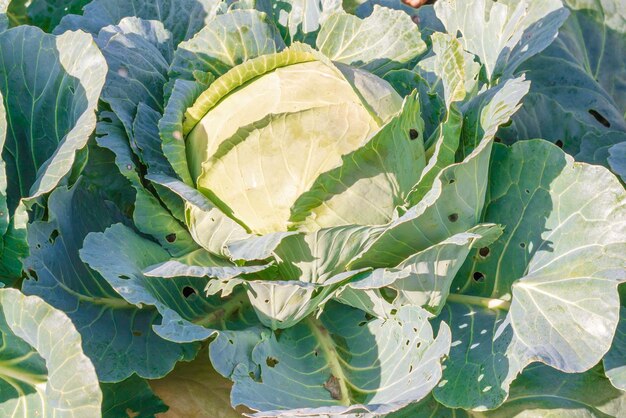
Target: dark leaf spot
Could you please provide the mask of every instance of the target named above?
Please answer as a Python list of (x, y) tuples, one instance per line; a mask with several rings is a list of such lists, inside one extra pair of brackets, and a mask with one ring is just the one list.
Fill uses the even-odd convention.
[(229, 339), (228, 342), (232, 345), (234, 345), (234, 341), (231, 339)]
[(196, 294), (196, 290), (193, 288), (189, 286), (185, 286), (182, 290), (182, 293), (185, 298), (187, 298), (191, 296), (192, 295)]
[(175, 233), (172, 233), (166, 236), (166, 238), (167, 242), (172, 243), (174, 243), (175, 242), (177, 237)]
[(448, 216), (449, 221), (454, 223), (455, 222), (457, 221), (459, 216), (458, 215), (457, 213), (453, 213)]
[(330, 394), (332, 398), (336, 400), (340, 400), (342, 396), (341, 390), (340, 381), (338, 378), (333, 375), (332, 374), (324, 384), (323, 386)]
[(519, 245), (521, 248), (525, 248), (526, 246), (527, 245), (523, 242), (522, 241)]
[(410, 129), (409, 134), (409, 136), (411, 140), (415, 140), (415, 139), (419, 138), (419, 132), (415, 129)]
[(390, 314), (392, 315), (396, 315), (397, 313), (397, 309), (391, 309)]
[(138, 337), (142, 336), (142, 332), (140, 331), (135, 330), (131, 332), (133, 333), (132, 334), (137, 337)]
[(525, 193), (528, 194), (530, 194), (530, 190), (529, 189), (525, 189)]
[(612, 127), (611, 126), (610, 122), (601, 114), (595, 110), (593, 108), (588, 111), (599, 123), (608, 128)]
[(263, 301), (266, 303), (269, 303), (269, 300), (267, 299)]
[(484, 248), (480, 248), (479, 252), (480, 256), (485, 257), (489, 256), (490, 252), (490, 249), (487, 247), (482, 247)]
[(483, 273), (476, 271), (473, 275), (473, 280), (477, 282), (483, 281), (485, 277)]
[(280, 362), (276, 359), (268, 356), (266, 359), (266, 363), (268, 367), (273, 368)]

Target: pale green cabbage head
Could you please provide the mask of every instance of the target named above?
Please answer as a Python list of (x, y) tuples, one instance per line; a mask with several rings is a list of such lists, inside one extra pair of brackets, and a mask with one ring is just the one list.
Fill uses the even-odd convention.
[[(186, 138), (186, 153), (190, 173), (200, 191), (254, 233), (262, 234), (289, 230), (292, 226), (292, 207), (301, 195), (309, 190), (321, 174), (341, 166), (344, 156), (364, 146), (379, 129), (401, 110), (402, 99), (389, 83), (373, 74), (345, 65), (335, 65), (310, 52), (301, 51), (297, 47), (269, 56), (263, 56), (235, 67), (216, 80), (188, 112), (188, 126), (194, 123), (194, 115), (208, 109)], [(322, 221), (323, 226), (334, 226), (342, 223), (340, 218), (329, 217)]]

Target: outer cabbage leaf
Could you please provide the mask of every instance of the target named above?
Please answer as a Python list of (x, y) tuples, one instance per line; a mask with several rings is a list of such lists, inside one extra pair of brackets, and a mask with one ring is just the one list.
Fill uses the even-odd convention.
[(563, 8), (560, 0), (549, 0), (540, 2), (525, 0), (517, 2), (513, 1), (471, 0), (467, 1), (451, 0), (440, 0), (435, 5), (437, 16), (443, 23), (448, 33), (453, 34), (461, 32), (462, 36), (461, 40), (466, 50), (478, 56), (486, 71), (487, 78), (492, 81), (501, 77), (506, 78), (510, 77), (521, 63), (546, 48), (556, 37), (559, 28), (568, 16), (567, 9)]
[[(359, 413), (385, 414), (426, 396), (438, 380), (441, 373), (440, 358), (446, 354), (449, 346), (449, 330), (443, 325), (437, 337), (433, 336), (426, 312), (414, 307), (400, 309), (393, 319), (367, 321), (364, 312), (343, 305), (333, 304), (317, 319), (312, 317), (282, 332), (279, 337), (268, 330), (262, 332), (251, 350), (246, 353), (235, 368), (231, 377), (235, 382), (231, 397), (233, 405), (243, 404), (259, 412), (254, 416), (300, 416), (339, 415)], [(210, 348), (212, 361), (219, 372), (221, 363), (233, 361), (230, 352), (214, 351), (212, 346), (229, 337), (237, 346), (239, 333), (227, 336), (220, 334)], [(241, 361), (249, 357), (250, 366)]]
[(561, 372), (542, 365), (532, 365), (512, 384), (510, 398), (498, 409), (491, 411), (478, 412), (459, 409), (449, 409), (439, 403), (432, 397), (389, 416), (391, 418), (422, 418), (435, 416), (443, 418), (464, 417), (499, 418), (564, 417), (619, 417), (626, 404), (626, 394), (611, 387), (599, 368), (595, 368), (582, 374), (570, 374)]
[(82, 16), (74, 15), (65, 16), (54, 30), (55, 35), (70, 30), (82, 30), (95, 35), (104, 27), (110, 25), (117, 25), (124, 17), (133, 16), (148, 20), (159, 20), (172, 33), (173, 41), (175, 45), (192, 37), (215, 16), (222, 6), (220, 0), (106, 0), (94, 0), (84, 7)]
[[(164, 338), (175, 342), (184, 343), (204, 340), (214, 334), (216, 329), (240, 328), (257, 324), (256, 318), (246, 302), (246, 296), (241, 294), (234, 295), (227, 300), (223, 300), (218, 297), (206, 298), (200, 294), (209, 280), (201, 274), (179, 277), (174, 280), (169, 279), (172, 275), (167, 273), (168, 266), (159, 266), (167, 271), (160, 277), (146, 277), (142, 271), (149, 267), (169, 261), (172, 257), (168, 252), (157, 244), (142, 237), (122, 224), (116, 224), (101, 233), (91, 233), (85, 240), (84, 246), (80, 253), (82, 260), (102, 275), (117, 292), (129, 303), (139, 307), (147, 305), (155, 306), (163, 318), (162, 323), (153, 326), (156, 333)], [(226, 280), (248, 272), (248, 268), (229, 265), (222, 259), (220, 265), (213, 265), (212, 275)], [(193, 265), (193, 254), (180, 260), (182, 264)], [(102, 248), (119, 255), (115, 260), (111, 260)], [(214, 257), (208, 260), (215, 261)]]
[(94, 368), (89, 359), (83, 352), (81, 346), (81, 337), (65, 314), (53, 308), (38, 297), (32, 296), (25, 296), (15, 289), (0, 289), (0, 337), (2, 341), (0, 352), (0, 413), (5, 417), (36, 416), (82, 417), (87, 416), (99, 416), (102, 397)]
[[(510, 148), (497, 145), (492, 162), (489, 196), (483, 220), (504, 225), (504, 233), (494, 244), (474, 252), (455, 280), (442, 318), (453, 330), (453, 347), (440, 387), (435, 390), (437, 400), (448, 406), (469, 409), (496, 408), (506, 399), (510, 383), (527, 364), (537, 360), (569, 372), (580, 372), (593, 367), (610, 347), (619, 316), (618, 284), (624, 280), (624, 190), (617, 180), (604, 168), (574, 162), (555, 146), (539, 140), (519, 142)], [(605, 186), (600, 189), (594, 186), (599, 182)], [(508, 315), (499, 309), (510, 310)]]
[(323, 23), (316, 41), (316, 48), (332, 60), (366, 70), (381, 77), (390, 70), (406, 67), (419, 56), (426, 52), (426, 44), (422, 41), (418, 28), (406, 14), (386, 8), (375, 6), (372, 14), (364, 19), (344, 13), (337, 13), (331, 16)]
[(164, 340), (154, 333), (151, 326), (160, 323), (160, 317), (154, 308), (139, 308), (128, 303), (113, 289), (101, 275), (86, 266), (79, 257), (79, 251), (83, 246), (83, 241), (89, 232), (101, 232), (112, 224), (124, 220), (118, 210), (96, 193), (89, 192), (80, 183), (69, 190), (63, 187), (59, 188), (52, 193), (48, 202), (48, 220), (35, 222), (29, 228), (29, 242), (32, 248), (30, 257), (25, 260), (25, 268), (32, 278), (23, 283), (23, 292), (43, 297), (50, 304), (66, 312), (85, 339), (82, 344), (86, 353), (92, 360), (101, 382), (117, 382), (125, 379), (134, 373), (146, 378), (158, 378), (168, 373), (175, 363), (187, 355), (185, 347)]
[[(70, 32), (58, 37), (45, 34), (38, 28), (24, 26), (8, 30), (0, 34), (0, 67), (5, 76), (0, 79), (0, 90), (3, 96), (6, 117), (0, 115), (0, 134), (6, 134), (2, 155), (6, 171), (7, 199), (8, 213), (12, 218), (4, 243), (0, 265), (0, 279), (10, 281), (21, 273), (21, 259), (27, 254), (25, 226), (27, 220), (25, 210), (34, 200), (54, 189), (74, 165), (76, 152), (84, 147), (95, 126), (96, 121), (95, 110), (106, 72), (106, 64), (90, 36), (83, 33)], [(4, 232), (7, 212), (3, 210), (0, 231)]]
[(624, 119), (626, 104), (624, 100), (626, 83), (623, 76), (626, 58), (622, 47), (626, 41), (626, 11), (620, 3), (610, 0), (593, 2), (587, 1), (567, 0), (567, 4), (572, 8), (571, 15), (562, 28), (556, 41), (541, 54), (525, 63), (519, 70), (526, 71), (533, 85), (527, 101), (515, 117), (511, 126), (501, 130), (499, 136), (507, 142), (532, 138), (543, 138), (554, 142), (578, 160), (610, 166), (616, 174), (623, 175), (623, 171), (611, 161), (603, 150), (617, 143), (626, 141), (626, 123)]

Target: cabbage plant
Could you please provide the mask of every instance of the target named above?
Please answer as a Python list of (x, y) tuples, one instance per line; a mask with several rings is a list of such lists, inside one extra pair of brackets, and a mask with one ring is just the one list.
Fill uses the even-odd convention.
[[(51, 35), (25, 24), (0, 33), (1, 70), (12, 78), (0, 82), (4, 106), (0, 129), (7, 176), (3, 259), (13, 256), (12, 271), (1, 274), (5, 284), (22, 288), (0, 290), (1, 336), (25, 341), (20, 353), (0, 351), (0, 384), (14, 389), (0, 395), (0, 405), (15, 415), (14, 401), (33, 393), (33, 403), (20, 404), (24, 415), (41, 413), (51, 406), (74, 416), (151, 416), (167, 409), (179, 416), (216, 416), (217, 412), (263, 416), (373, 416), (567, 414), (618, 416), (624, 402), (624, 312), (620, 313), (620, 283), (626, 280), (626, 196), (612, 149), (593, 160), (579, 157), (560, 141), (557, 127), (542, 139), (528, 133), (548, 124), (536, 106), (540, 94), (555, 104), (564, 99), (541, 84), (540, 63), (562, 44), (574, 14), (560, 1), (443, 0), (415, 11), (388, 1), (357, 3), (336, 1), (92, 0), (76, 15), (54, 11), (42, 19), (37, 4), (12, 3), (2, 24), (31, 23), (53, 31)], [(57, 342), (67, 355), (16, 329), (16, 310), (28, 302), (61, 318), (71, 343)], [(72, 359), (71, 371), (85, 367), (78, 401), (58, 395), (58, 355)], [(58, 61), (54, 83), (37, 71), (25, 71), (24, 62)], [(618, 148), (622, 131), (590, 131)], [(229, 401), (236, 413), (222, 399), (224, 378), (232, 382)], [(24, 351), (36, 359), (23, 365), (12, 360)], [(20, 158), (16, 152), (30, 145), (34, 160)], [(50, 323), (34, 315), (46, 331), (56, 332)], [(589, 142), (596, 156), (607, 144)], [(22, 392), (16, 380), (31, 384)]]

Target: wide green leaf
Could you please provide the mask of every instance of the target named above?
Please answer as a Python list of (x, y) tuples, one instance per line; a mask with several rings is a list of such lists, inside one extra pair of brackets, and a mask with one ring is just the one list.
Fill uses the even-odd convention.
[[(319, 318), (311, 317), (293, 327), (286, 329), (278, 336), (268, 330), (263, 331), (251, 350), (247, 354), (254, 369), (240, 361), (230, 378), (235, 381), (231, 397), (233, 405), (243, 404), (259, 412), (258, 416), (300, 416), (339, 415), (360, 413), (385, 414), (426, 396), (439, 379), (441, 372), (440, 359), (447, 354), (449, 343), (449, 331), (444, 325), (435, 339), (426, 312), (414, 307), (401, 309), (394, 318), (387, 320), (367, 320), (364, 312), (343, 305), (333, 304)], [(218, 370), (221, 363), (229, 359), (227, 353), (213, 353), (213, 345), (224, 339), (230, 338), (235, 346), (239, 343), (237, 333), (220, 337), (210, 346), (212, 362)]]
[(101, 382), (117, 382), (125, 379), (134, 373), (147, 378), (157, 378), (169, 373), (175, 362), (186, 356), (184, 347), (165, 341), (155, 334), (152, 327), (160, 321), (158, 313), (154, 308), (139, 308), (128, 303), (113, 289), (101, 275), (86, 266), (79, 257), (79, 251), (83, 246), (83, 241), (90, 232), (102, 232), (112, 224), (124, 220), (116, 208), (96, 193), (89, 192), (80, 184), (68, 189), (61, 187), (51, 194), (48, 203), (48, 220), (35, 222), (29, 228), (30, 257), (25, 260), (25, 268), (31, 277), (23, 283), (23, 292), (41, 297), (57, 308), (66, 312), (81, 334), (91, 336), (83, 342), (84, 351), (92, 360)]
[(0, 338), (2, 342), (0, 350), (0, 415), (8, 417), (54, 416), (78, 418), (88, 416), (99, 416), (102, 397), (95, 371), (88, 357), (82, 352), (81, 337), (66, 314), (53, 308), (38, 297), (24, 295), (14, 289), (0, 289)]
[(72, 169), (77, 151), (83, 148), (95, 127), (96, 120), (95, 111), (106, 73), (106, 63), (89, 35), (78, 32), (69, 32), (60, 36), (46, 35), (38, 28), (23, 26), (8, 30), (0, 34), (0, 67), (4, 76), (0, 80), (0, 91), (3, 97), (5, 115), (0, 116), (0, 134), (6, 133), (2, 155), (6, 171), (6, 195), (8, 212), (2, 209), (0, 229), (4, 229), (7, 214), (12, 217), (10, 229), (4, 240), (0, 277), (7, 282), (20, 275), (20, 259), (27, 255), (25, 225), (25, 206), (19, 202), (29, 205), (36, 199), (53, 190)]
[(466, 50), (478, 56), (485, 69), (489, 80), (511, 76), (521, 63), (546, 48), (556, 37), (559, 28), (568, 15), (567, 9), (563, 8), (560, 0), (550, 0), (539, 2), (526, 0), (520, 1), (462, 0), (441, 0), (436, 3), (435, 8), (438, 17), (443, 23), (448, 33), (453, 34), (462, 33), (461, 41)]

